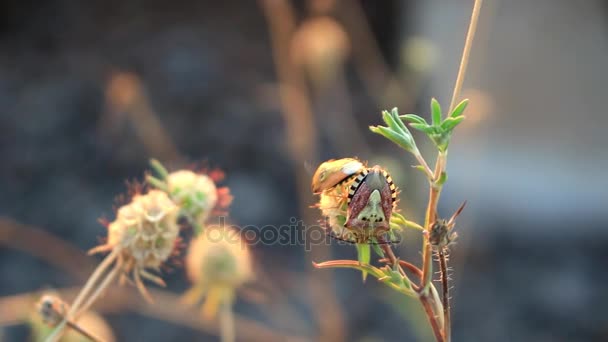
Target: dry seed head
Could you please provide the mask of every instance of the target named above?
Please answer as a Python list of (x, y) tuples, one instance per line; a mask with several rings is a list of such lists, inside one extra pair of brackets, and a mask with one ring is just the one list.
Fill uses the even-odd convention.
[(127, 260), (133, 260), (136, 267), (143, 268), (157, 268), (171, 256), (179, 231), (178, 219), (179, 209), (164, 192), (157, 190), (152, 190), (144, 195), (135, 195), (130, 203), (121, 207), (117, 213), (117, 217), (108, 227), (108, 245), (122, 250), (122, 256)]
[(236, 288), (252, 278), (252, 271), (250, 254), (246, 244), (242, 241), (238, 232), (232, 229), (221, 227), (208, 227), (203, 234), (201, 234), (191, 243), (186, 260), (186, 266), (189, 277), (193, 284), (202, 288), (208, 289), (214, 287)]
[(167, 180), (168, 190), (170, 195), (173, 200), (182, 210), (185, 214), (202, 225), (211, 213), (218, 201), (218, 191), (216, 185), (210, 177), (204, 174), (198, 174), (189, 170), (179, 170), (168, 175)]
[(53, 327), (59, 324), (63, 319), (69, 308), (68, 304), (62, 301), (59, 297), (52, 295), (47, 294), (42, 296), (40, 300), (37, 302), (36, 307), (37, 311), (45, 324)]

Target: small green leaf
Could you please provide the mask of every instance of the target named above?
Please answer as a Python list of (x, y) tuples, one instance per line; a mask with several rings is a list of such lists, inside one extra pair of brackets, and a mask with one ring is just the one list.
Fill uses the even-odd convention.
[(467, 99), (465, 99), (462, 101), (455, 107), (450, 116), (451, 117), (453, 118), (458, 117), (463, 113), (469, 102), (469, 100)]
[(168, 191), (168, 187), (166, 183), (165, 182), (150, 175), (147, 175), (146, 178), (146, 182), (154, 187), (158, 189), (166, 192)]
[(411, 123), (410, 126), (411, 127), (415, 129), (423, 132), (429, 135), (431, 134), (435, 134), (436, 132), (435, 127), (426, 125), (425, 124)]
[(431, 106), (432, 122), (433, 126), (439, 126), (442, 118), (441, 107), (438, 101), (434, 98), (432, 98), (431, 102)]
[(400, 134), (401, 134), (405, 133), (403, 131), (395, 121), (392, 116), (388, 111), (384, 110), (382, 113), (383, 121), (387, 124), (389, 128), (396, 132)]
[(152, 168), (162, 180), (165, 180), (169, 174), (165, 167), (157, 160), (155, 159), (150, 159), (150, 165)]
[[(358, 256), (358, 260), (360, 264), (369, 264), (371, 259), (371, 249), (369, 244), (365, 243), (358, 243), (356, 245)], [(363, 270), (362, 271), (362, 275), (363, 281), (365, 281), (367, 277), (368, 273), (367, 271)]]
[(408, 132), (406, 133), (411, 135), (411, 134), (406, 126), (403, 122), (398, 113), (398, 111), (397, 107), (395, 107), (391, 110), (391, 114), (394, 121), (398, 124), (400, 128), (403, 132)]
[(436, 183), (438, 186), (442, 186), (447, 180), (447, 173), (444, 171), (443, 171), (440, 176)]
[(459, 116), (457, 117), (450, 117), (445, 120), (441, 125), (441, 127), (444, 131), (448, 132), (452, 131), (455, 127), (465, 119), (465, 116)]
[(405, 114), (407, 115), (402, 115), (399, 117), (408, 121), (408, 122), (421, 124), (428, 125), (428, 124), (425, 119), (417, 115), (413, 114)]
[(392, 141), (406, 150), (410, 152), (417, 150), (417, 148), (411, 135), (403, 135), (396, 132), (386, 127), (380, 126), (370, 126), (370, 130), (373, 132), (381, 135)]

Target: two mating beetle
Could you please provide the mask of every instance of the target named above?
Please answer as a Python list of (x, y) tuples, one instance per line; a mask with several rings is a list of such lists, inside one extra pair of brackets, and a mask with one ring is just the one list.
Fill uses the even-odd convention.
[[(324, 196), (337, 196), (331, 191), (341, 186), (347, 190), (345, 199), (347, 206), (346, 217), (342, 228), (350, 232), (356, 243), (369, 242), (370, 238), (380, 239), (384, 234), (390, 230), (390, 219), (397, 202), (397, 190), (388, 172), (379, 166), (369, 168), (355, 158), (342, 158), (344, 159), (326, 161), (319, 166), (312, 179), (312, 192)], [(334, 230), (338, 227), (330, 227)]]

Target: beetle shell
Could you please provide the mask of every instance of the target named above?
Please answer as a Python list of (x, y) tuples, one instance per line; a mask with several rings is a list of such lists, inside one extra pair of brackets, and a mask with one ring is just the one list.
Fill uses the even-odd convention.
[(349, 193), (348, 212), (345, 227), (365, 236), (378, 236), (390, 229), (390, 219), (396, 199), (396, 188), (390, 176), (387, 171), (378, 166), (376, 166), (360, 173), (350, 186)]
[(312, 180), (312, 192), (318, 194), (324, 191), (332, 188), (349, 177), (358, 173), (365, 169), (365, 166), (358, 160), (354, 158), (342, 158), (344, 159), (330, 160), (323, 163), (317, 168)]

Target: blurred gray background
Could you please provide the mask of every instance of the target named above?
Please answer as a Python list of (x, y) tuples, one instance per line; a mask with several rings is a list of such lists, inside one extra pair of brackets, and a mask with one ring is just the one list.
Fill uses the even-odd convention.
[[(411, 219), (422, 220), (426, 199), (425, 180), (410, 168), (415, 160), (366, 128), (380, 123), (380, 110), (398, 106), (401, 113), (413, 112), (428, 117), (431, 96), (447, 108), (455, 80), (473, 1), (326, 1), (112, 1), (80, 2), (54, 1), (3, 1), (0, 5), (0, 264), (0, 295), (6, 298), (47, 288), (63, 288), (82, 284), (59, 266), (27, 251), (49, 248), (52, 241), (21, 236), (25, 228), (48, 233), (83, 251), (95, 245), (105, 233), (97, 218), (113, 218), (113, 197), (125, 191), (124, 180), (140, 178), (152, 156), (172, 167), (204, 165), (224, 170), (234, 198), (230, 219), (241, 225), (286, 225), (293, 216), (312, 222), (318, 216), (306, 183), (320, 160), (353, 156), (386, 166), (402, 189), (402, 210)], [(607, 1), (485, 0), (462, 96), (470, 99), (468, 118), (458, 129), (450, 147), (447, 183), (438, 209), (448, 217), (464, 199), (469, 203), (456, 224), (460, 238), (452, 251), (454, 341), (608, 341), (608, 273), (608, 227), (604, 213), (608, 204), (606, 106), (608, 70), (608, 5)], [(350, 271), (311, 271), (310, 261), (320, 254), (305, 253), (302, 246), (257, 245), (252, 248), (264, 285), (252, 285), (265, 301), (246, 296), (237, 303), (237, 313), (282, 334), (314, 341), (328, 335), (351, 341), (429, 340), (428, 325), (415, 302), (403, 301), (373, 281), (361, 284), (360, 275)], [(118, 341), (216, 340), (215, 332), (124, 309), (104, 313)], [(401, 256), (419, 263), (419, 235), (406, 231), (406, 241), (397, 247)], [(180, 293), (189, 285), (180, 266), (165, 276), (171, 292)], [(3, 329), (4, 341), (27, 340), (28, 326), (12, 322)], [(355, 258), (354, 247), (331, 246), (332, 258)], [(319, 297), (333, 310), (319, 316)], [(433, 160), (431, 146), (417, 135), (429, 159)], [(3, 309), (1, 317), (7, 323), (13, 310)], [(311, 285), (315, 279), (332, 280)]]

